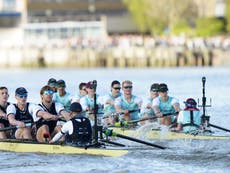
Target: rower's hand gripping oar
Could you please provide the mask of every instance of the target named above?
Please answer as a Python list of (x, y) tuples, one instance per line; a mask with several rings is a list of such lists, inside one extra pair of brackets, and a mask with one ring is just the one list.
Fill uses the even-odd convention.
[[(0, 128), (0, 132), (5, 131), (16, 129), (21, 128), (20, 126), (12, 126), (8, 127)], [(25, 127), (29, 127), (33, 124), (31, 123), (27, 123), (26, 122)]]
[[(153, 117), (148, 117), (137, 120), (127, 121), (122, 121), (115, 123), (115, 127), (122, 127), (130, 124), (134, 124), (139, 122), (149, 120), (153, 120), (158, 118), (162, 118), (160, 117), (155, 117), (157, 116)], [(174, 112), (176, 113), (171, 113), (163, 114), (163, 117), (166, 116), (174, 115), (180, 113), (178, 112)]]
[(159, 145), (158, 145), (145, 141), (138, 139), (127, 136), (113, 132), (113, 130), (109, 129), (104, 129), (103, 132), (104, 132), (106, 136), (113, 136), (118, 137), (132, 141), (143, 144), (147, 145), (161, 149), (165, 149), (167, 148)]

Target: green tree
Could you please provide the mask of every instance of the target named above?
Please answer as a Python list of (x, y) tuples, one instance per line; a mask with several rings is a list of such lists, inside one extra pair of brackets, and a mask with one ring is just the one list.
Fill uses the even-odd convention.
[(230, 0), (226, 0), (226, 6), (225, 15), (227, 23), (226, 29), (229, 34), (230, 34)]
[(189, 26), (195, 26), (195, 22), (197, 17), (197, 9), (193, 1), (189, 0), (123, 0), (134, 19), (141, 32), (145, 32), (149, 31), (153, 34), (160, 34), (165, 30), (163, 29), (168, 28), (172, 34), (176, 29), (178, 32), (177, 27), (184, 26), (182, 27)]

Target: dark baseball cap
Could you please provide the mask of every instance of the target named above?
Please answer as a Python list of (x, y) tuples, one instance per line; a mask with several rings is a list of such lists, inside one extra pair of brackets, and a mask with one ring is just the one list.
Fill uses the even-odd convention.
[(24, 94), (28, 93), (26, 89), (24, 87), (20, 87), (15, 90), (15, 94), (21, 95)]
[(49, 79), (47, 84), (51, 86), (56, 86), (57, 82), (56, 79), (52, 78)]
[(164, 92), (168, 91), (168, 88), (166, 84), (165, 83), (161, 83), (159, 86), (159, 92)]
[(60, 87), (66, 87), (65, 81), (61, 79), (57, 81), (57, 86)]
[(71, 104), (70, 107), (70, 111), (75, 112), (81, 112), (82, 111), (82, 107), (80, 103), (76, 102), (75, 102)]
[(150, 88), (150, 91), (154, 91), (155, 92), (159, 91), (159, 84), (157, 83), (153, 83)]

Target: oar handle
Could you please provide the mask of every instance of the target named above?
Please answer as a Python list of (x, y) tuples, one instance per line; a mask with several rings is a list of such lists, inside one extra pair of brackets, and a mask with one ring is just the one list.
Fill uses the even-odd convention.
[[(153, 120), (158, 118), (162, 118), (160, 117), (155, 117), (157, 116), (153, 117), (148, 117), (137, 120), (127, 121), (126, 125), (127, 124), (131, 124), (143, 121), (148, 120)], [(175, 113), (171, 113), (163, 114), (163, 117), (166, 116), (174, 115), (180, 113), (178, 112), (173, 112)]]

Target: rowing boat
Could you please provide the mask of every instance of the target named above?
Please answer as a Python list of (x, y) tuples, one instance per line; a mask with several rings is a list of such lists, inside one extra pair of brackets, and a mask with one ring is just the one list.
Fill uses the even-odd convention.
[(22, 141), (12, 139), (8, 139), (6, 140), (0, 140), (0, 150), (3, 151), (17, 152), (34, 153), (58, 154), (68, 154), (87, 155), (103, 156), (114, 157), (118, 157), (124, 155), (128, 153), (128, 150), (119, 148), (117, 147), (107, 147), (103, 148), (103, 147), (98, 148), (94, 147), (90, 147), (86, 149), (82, 147), (67, 146), (67, 145), (54, 144), (40, 143), (29, 141), (24, 142)]
[(116, 133), (118, 133), (129, 136), (133, 136), (137, 138), (142, 138), (144, 137), (150, 140), (162, 139), (169, 140), (191, 139), (200, 140), (226, 140), (230, 139), (230, 136), (216, 135), (218, 134), (208, 132), (202, 133), (192, 133), (174, 132), (162, 129), (156, 128), (155, 130), (154, 128), (147, 130), (149, 131), (138, 129), (132, 129), (124, 128), (112, 127), (114, 128), (110, 128)]

